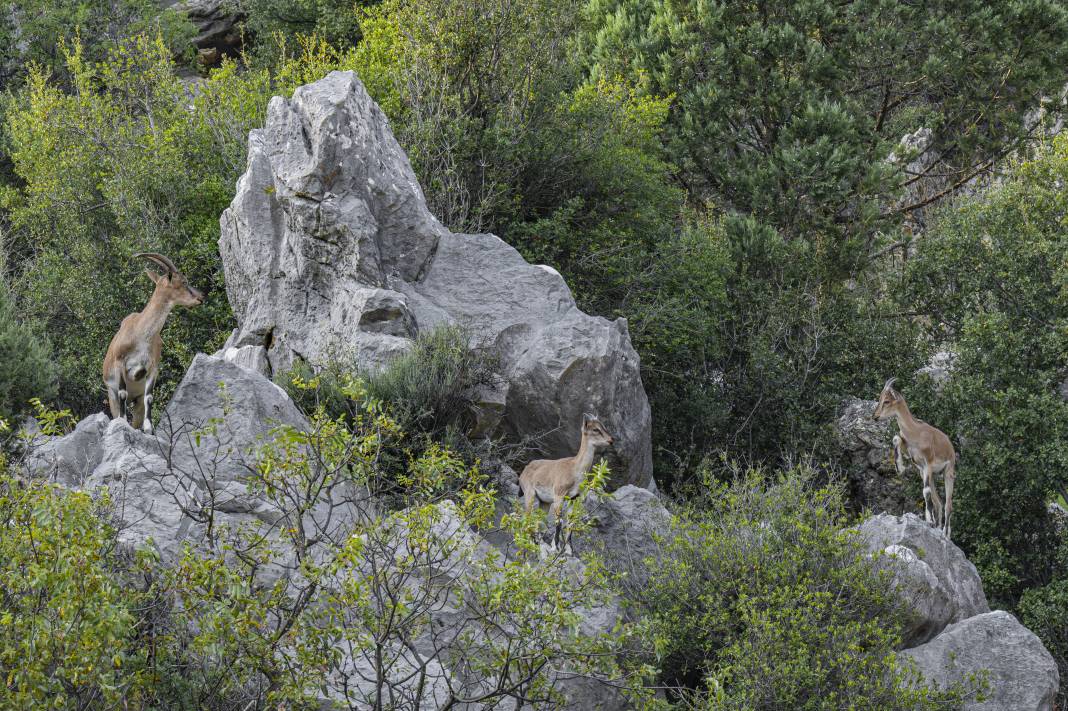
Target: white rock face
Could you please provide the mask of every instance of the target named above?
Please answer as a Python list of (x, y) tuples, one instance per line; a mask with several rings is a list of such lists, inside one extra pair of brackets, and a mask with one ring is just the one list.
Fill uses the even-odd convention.
[(994, 611), (972, 617), (947, 627), (945, 631), (927, 644), (902, 652), (903, 656), (914, 661), (929, 682), (941, 688), (966, 681), (970, 674), (985, 674), (988, 686), (984, 700), (968, 699), (962, 708), (966, 711), (1052, 711), (1059, 684), (1059, 676), (1056, 664), (1037, 636), (1020, 624), (1013, 615), (1003, 611)]
[[(337, 72), (297, 90), (291, 100), (272, 99), (265, 128), (250, 133), (248, 167), (238, 183), (235, 199), (222, 216), (220, 245), (229, 299), (239, 325), (226, 347), (263, 349), (266, 365), (274, 371), (286, 369), (298, 358), (315, 365), (341, 357), (373, 370), (409, 348), (417, 333), (445, 324), (462, 324), (472, 333), (473, 346), (490, 347), (499, 354), (503, 381), (499, 424), (491, 429), (516, 437), (535, 436), (547, 457), (571, 456), (577, 450), (582, 412), (597, 413), (614, 436), (613, 484), (647, 486), (651, 475), (651, 414), (625, 320), (610, 321), (580, 312), (565, 282), (555, 270), (528, 264), (517, 251), (493, 235), (453, 235), (429, 213), (421, 188), (386, 119), (353, 72)], [(241, 362), (260, 363), (260, 355), (244, 350)]]

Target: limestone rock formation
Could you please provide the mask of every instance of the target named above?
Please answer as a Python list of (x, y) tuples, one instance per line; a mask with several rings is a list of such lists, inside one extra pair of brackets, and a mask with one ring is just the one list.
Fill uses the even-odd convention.
[(239, 324), (226, 348), (277, 373), (300, 358), (314, 365), (343, 358), (366, 369), (378, 368), (409, 347), (417, 333), (448, 323), (468, 328), (473, 346), (492, 348), (499, 356), (503, 386), (490, 397), (502, 421), (485, 423), (483, 428), (517, 437), (534, 436), (547, 457), (569, 456), (577, 450), (582, 412), (597, 413), (615, 436), (614, 485), (651, 483), (651, 414), (625, 320), (610, 321), (580, 312), (562, 276), (551, 268), (531, 265), (495, 235), (453, 235), (430, 214), (415, 174), (383, 115), (353, 72), (337, 72), (297, 90), (290, 101), (277, 96), (270, 103), (265, 128), (250, 133), (248, 167), (238, 183), (236, 196), (222, 217), (220, 245), (229, 299)]
[(987, 686), (984, 700), (968, 699), (963, 706), (964, 711), (1052, 711), (1059, 684), (1059, 674), (1056, 664), (1037, 636), (1021, 625), (1013, 615), (1003, 611), (996, 611), (974, 616), (952, 625), (930, 642), (901, 653), (916, 663), (928, 682), (944, 689), (955, 683), (966, 683), (970, 675), (985, 675)]
[(883, 550), (884, 556), (879, 561), (889, 567), (893, 574), (898, 593), (902, 597), (913, 617), (913, 621), (903, 633), (902, 647), (910, 648), (928, 641), (942, 631), (952, 620), (957, 608), (950, 594), (929, 565), (912, 549), (899, 544), (892, 544)]

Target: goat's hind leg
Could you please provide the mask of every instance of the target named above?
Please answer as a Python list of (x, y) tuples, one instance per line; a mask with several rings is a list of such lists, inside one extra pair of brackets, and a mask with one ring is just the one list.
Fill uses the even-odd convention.
[(932, 504), (931, 497), (933, 492), (933, 488), (930, 483), (929, 472), (927, 464), (923, 463), (919, 468), (923, 490), (922, 488), (925, 506), (925, 521), (930, 525), (934, 525), (934, 517), (932, 514)]
[(955, 462), (949, 462), (944, 469), (945, 492), (946, 496), (945, 502), (943, 530), (947, 540), (951, 540), (951, 519), (953, 506), (952, 504), (955, 475)]
[(153, 433), (153, 427), (151, 421), (150, 409), (153, 400), (152, 391), (154, 385), (155, 375), (148, 378), (145, 385), (145, 389), (143, 395), (143, 422), (142, 427), (143, 431), (149, 434)]
[[(942, 505), (937, 489), (933, 469), (929, 463), (925, 462), (922, 468), (924, 483), (924, 488), (926, 519), (928, 523), (940, 528), (942, 527), (943, 512)], [(934, 517), (932, 517), (930, 511), (933, 507), (934, 513)]]

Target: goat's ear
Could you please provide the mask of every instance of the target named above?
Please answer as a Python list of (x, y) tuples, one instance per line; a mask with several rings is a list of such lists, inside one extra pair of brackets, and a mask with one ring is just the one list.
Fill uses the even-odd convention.
[(589, 413), (584, 413), (583, 418), (583, 426), (587, 426), (597, 418), (595, 416)]
[(144, 269), (145, 273), (148, 277), (153, 283), (158, 283), (160, 276), (159, 274), (150, 269)]

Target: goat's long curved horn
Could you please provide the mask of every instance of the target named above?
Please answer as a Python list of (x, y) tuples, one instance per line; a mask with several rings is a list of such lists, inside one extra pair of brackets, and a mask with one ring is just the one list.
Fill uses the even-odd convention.
[(887, 380), (884, 386), (884, 390), (892, 388), (894, 384), (896, 381), (896, 377), (893, 377)]
[(170, 273), (179, 273), (177, 268), (170, 259), (163, 255), (158, 253), (137, 253), (132, 256), (138, 258), (143, 258), (149, 260), (166, 269)]

